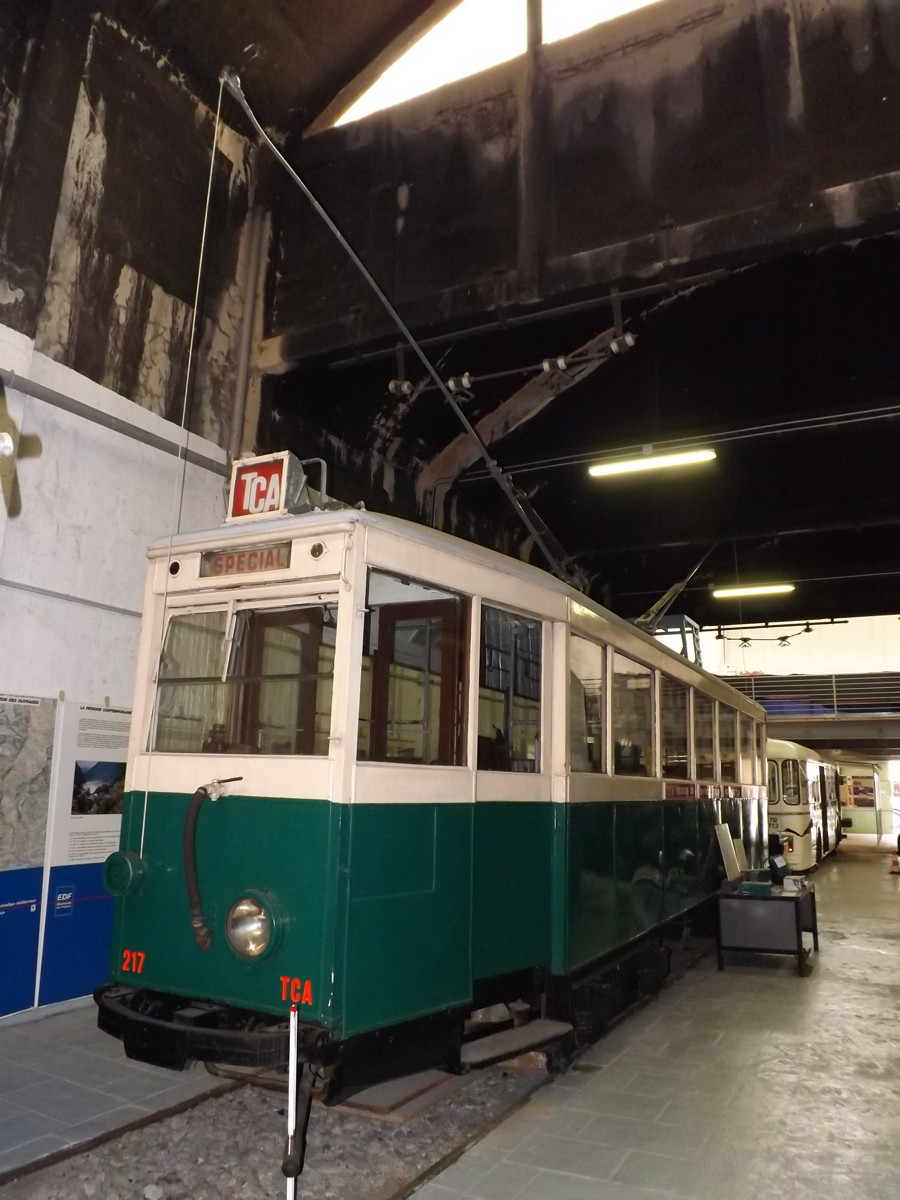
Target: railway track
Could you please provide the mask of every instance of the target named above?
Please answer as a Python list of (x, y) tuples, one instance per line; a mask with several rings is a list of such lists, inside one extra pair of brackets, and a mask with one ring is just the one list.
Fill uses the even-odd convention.
[[(286, 1095), (272, 1089), (270, 1080), (224, 1079), (215, 1092), (195, 1102), (147, 1118), (27, 1167), (0, 1175), (0, 1196), (5, 1200), (211, 1200), (259, 1200), (284, 1194), (285, 1183), (280, 1170), (284, 1146)], [(309, 1200), (400, 1200), (413, 1192), (522, 1103), (549, 1078), (544, 1068), (495, 1066), (453, 1080), (452, 1084), (427, 1088), (406, 1102), (367, 1109), (348, 1104), (331, 1109), (315, 1104), (310, 1122), (305, 1171), (298, 1181), (297, 1196)]]

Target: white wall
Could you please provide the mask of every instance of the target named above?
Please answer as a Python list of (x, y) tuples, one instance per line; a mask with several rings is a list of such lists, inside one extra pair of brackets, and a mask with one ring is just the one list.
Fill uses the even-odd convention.
[[(219, 525), (224, 515), (224, 477), (202, 467), (186, 465), (174, 456), (23, 393), (6, 388), (4, 409), (0, 392), (0, 431), (11, 427), (19, 452), (15, 460), (0, 458), (0, 693), (57, 697), (60, 691), (78, 701), (130, 705), (147, 544), (177, 528), (189, 530)], [(128, 423), (133, 428), (177, 442), (182, 436), (177, 426), (35, 352), (30, 341), (0, 325), (0, 366)], [(189, 447), (224, 465), (226, 453), (211, 443), (192, 436)]]
[(803, 629), (804, 622), (778, 629), (748, 628), (744, 631), (751, 642), (750, 647), (740, 648), (741, 629), (722, 628), (727, 640), (717, 640), (715, 630), (701, 632), (702, 661), (705, 669), (720, 675), (755, 673), (778, 675), (799, 674), (819, 675), (887, 671), (900, 671), (900, 620), (896, 615), (849, 619), (846, 624), (812, 625), (812, 632), (793, 637), (788, 647), (778, 647), (776, 637)]

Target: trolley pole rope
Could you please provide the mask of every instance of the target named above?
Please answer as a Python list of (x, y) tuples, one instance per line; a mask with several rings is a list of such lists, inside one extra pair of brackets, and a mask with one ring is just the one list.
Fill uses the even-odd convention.
[(226, 87), (245, 113), (260, 138), (302, 192), (373, 292), (467, 433), (474, 441), (489, 473), (501, 488), (556, 575), (565, 582), (583, 590), (583, 583), (542, 521), (532, 510), (529, 502), (492, 457), (477, 431), (465, 414), (447, 384), (441, 377), (391, 301), (328, 213), (267, 133), (253, 111), (242, 89), (239, 77), (227, 68), (220, 76), (220, 86)]

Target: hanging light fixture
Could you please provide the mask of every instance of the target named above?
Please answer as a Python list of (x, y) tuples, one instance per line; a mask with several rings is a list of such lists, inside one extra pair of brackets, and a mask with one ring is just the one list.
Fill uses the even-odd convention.
[(656, 455), (652, 454), (652, 447), (647, 447), (643, 455), (630, 458), (595, 464), (589, 467), (589, 476), (600, 477), (701, 463), (716, 459), (716, 451), (709, 448)]
[(717, 588), (712, 591), (712, 597), (722, 599), (792, 593), (795, 589), (795, 585), (788, 583), (773, 584), (750, 586), (740, 586)]

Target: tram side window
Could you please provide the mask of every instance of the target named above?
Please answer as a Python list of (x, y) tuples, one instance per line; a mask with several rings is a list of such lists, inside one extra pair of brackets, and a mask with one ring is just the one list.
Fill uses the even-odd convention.
[(570, 765), (572, 771), (597, 773), (603, 771), (603, 687), (605, 647), (573, 633), (569, 640), (570, 680)]
[(478, 768), (482, 770), (512, 771), (534, 773), (541, 770), (540, 742), (542, 622), (483, 605), (482, 614), (478, 723)]
[(781, 782), (778, 762), (774, 760), (767, 760), (768, 772), (768, 799), (769, 803), (774, 804), (780, 803), (781, 799)]
[(226, 610), (172, 615), (167, 631), (159, 671), (157, 711), (152, 750), (164, 752), (327, 755), (332, 699), (336, 605), (315, 605), (281, 610), (241, 610), (229, 616)]
[(756, 782), (755, 771), (756, 761), (756, 741), (755, 730), (756, 724), (751, 717), (741, 714), (736, 714), (739, 722), (740, 780), (745, 783), (751, 783)]
[(697, 779), (715, 779), (714, 731), (714, 701), (703, 693), (694, 692), (694, 731)]
[(689, 778), (688, 735), (688, 687), (662, 674), (660, 696), (662, 731), (662, 774), (663, 778), (684, 779)]
[(736, 725), (737, 713), (733, 708), (720, 702), (719, 707), (719, 742), (721, 779), (725, 781), (737, 781), (736, 737)]
[(461, 765), (464, 761), (465, 727), (465, 664), (467, 656), (468, 599), (427, 584), (372, 570), (369, 574), (365, 633), (362, 667), (357, 758), (363, 760), (440, 765)]
[(614, 774), (639, 776), (653, 775), (653, 677), (650, 669), (616, 652), (613, 661), (612, 711), (611, 718), (614, 746)]
[(799, 805), (801, 800), (800, 775), (800, 765), (798, 761), (793, 759), (784, 759), (781, 764), (782, 784), (782, 796), (784, 804)]

